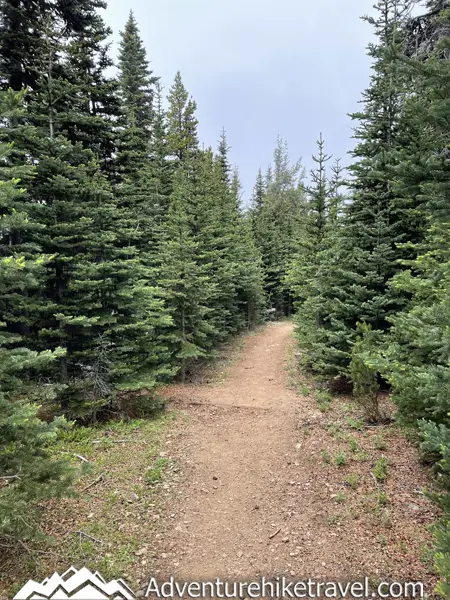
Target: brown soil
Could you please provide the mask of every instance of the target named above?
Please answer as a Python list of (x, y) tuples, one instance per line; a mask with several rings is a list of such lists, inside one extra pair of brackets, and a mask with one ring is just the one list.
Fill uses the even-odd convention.
[[(356, 427), (357, 409), (346, 400), (334, 400), (328, 412), (320, 412), (315, 397), (302, 385), (303, 395), (293, 389), (286, 363), (288, 351), (293, 342), (291, 323), (272, 323), (256, 334), (247, 336), (241, 353), (229, 368), (224, 381), (210, 385), (189, 384), (169, 387), (165, 392), (175, 407), (182, 406), (187, 410), (188, 418), (176, 447), (171, 447), (171, 454), (180, 462), (184, 476), (162, 528), (153, 545), (157, 559), (146, 568), (161, 581), (172, 575), (180, 580), (203, 580), (217, 577), (238, 580), (285, 575), (297, 579), (310, 577), (320, 580), (355, 580), (367, 576), (375, 582), (384, 579), (425, 581), (428, 593), (432, 591), (435, 581), (427, 551), (430, 541), (427, 525), (435, 520), (435, 507), (421, 494), (421, 486), (428, 484), (426, 471), (420, 466), (415, 448), (394, 428)], [(388, 461), (388, 475), (384, 482), (378, 483), (371, 472), (382, 456)], [(294, 374), (298, 389), (298, 374)]]

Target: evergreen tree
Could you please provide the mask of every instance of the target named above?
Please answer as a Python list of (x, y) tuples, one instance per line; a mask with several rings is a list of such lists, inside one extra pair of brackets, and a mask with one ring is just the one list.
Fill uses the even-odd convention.
[[(364, 18), (373, 25), (378, 42), (370, 45), (368, 51), (373, 60), (371, 84), (364, 94), (364, 110), (351, 116), (359, 123), (354, 135), (360, 140), (352, 154), (357, 161), (350, 167), (352, 200), (345, 208), (343, 225), (339, 228), (329, 265), (324, 265), (322, 292), (327, 299), (324, 320), (317, 314), (317, 325), (322, 331), (305, 340), (310, 356), (311, 363), (317, 371), (329, 375), (345, 373), (348, 367), (358, 322), (366, 323), (376, 330), (385, 331), (389, 326), (389, 318), (404, 306), (406, 298), (392, 292), (388, 282), (401, 269), (398, 260), (405, 257), (405, 249), (398, 246), (416, 233), (407, 226), (415, 222), (418, 202), (405, 202), (401, 188), (395, 182), (399, 159), (399, 150), (405, 142), (405, 135), (400, 126), (405, 98), (407, 94), (403, 69), (398, 58), (403, 48), (404, 33), (403, 26), (409, 3), (398, 0), (379, 0), (376, 5), (377, 17)], [(413, 212), (414, 218), (404, 218)]]
[[(66, 76), (76, 49), (89, 43), (89, 39), (64, 41), (57, 27), (48, 28), (48, 21), (41, 26), (46, 48), (35, 61), (40, 61), (36, 89), (27, 94), (28, 111), (19, 118), (10, 115), (2, 132), (3, 138), (16, 140), (12, 161), (16, 166), (36, 163), (36, 175), (28, 184), (27, 197), (31, 215), (38, 228), (28, 234), (28, 242), (51, 257), (46, 266), (46, 276), (39, 303), (30, 319), (35, 325), (29, 330), (31, 348), (36, 349), (63, 347), (67, 353), (58, 363), (58, 370), (45, 373), (65, 387), (59, 397), (63, 411), (72, 416), (85, 416), (112, 402), (117, 388), (134, 389), (138, 387), (152, 388), (158, 375), (170, 371), (165, 350), (151, 344), (156, 328), (167, 325), (169, 320), (148, 279), (148, 273), (137, 253), (140, 232), (133, 236), (137, 198), (142, 198), (142, 190), (137, 189), (131, 206), (116, 201), (96, 155), (84, 147), (83, 132), (93, 130), (93, 149), (99, 151), (103, 141), (107, 147), (112, 124), (98, 112), (91, 98), (97, 97), (101, 106), (103, 90), (88, 88), (104, 81), (99, 65), (98, 77), (83, 77), (80, 82), (75, 79), (76, 70), (70, 70), (70, 80)], [(100, 31), (94, 46), (101, 55), (104, 48), (95, 44), (103, 39)], [(100, 28), (101, 20), (91, 19), (88, 11), (86, 19)], [(34, 135), (29, 134), (31, 118), (37, 125)], [(79, 95), (87, 91), (83, 103)], [(47, 18), (57, 18), (50, 13)]]
[(230, 148), (228, 145), (226, 133), (223, 127), (221, 134), (218, 147), (218, 157), (220, 162), (222, 173), (222, 180), (228, 187), (231, 183), (231, 166), (229, 162), (228, 155)]
[(87, 31), (91, 31), (98, 19), (97, 11), (106, 7), (104, 0), (74, 0), (70, 2), (66, 0), (38, 0), (31, 2), (20, 0), (2, 0), (0, 4), (0, 39), (2, 40), (0, 50), (0, 75), (1, 85), (3, 90), (10, 88), (17, 92), (25, 88), (36, 89), (39, 72), (37, 59), (45, 46), (45, 39), (42, 35), (42, 25), (47, 19), (49, 15), (53, 15), (53, 23), (57, 25), (58, 31), (63, 31), (66, 39), (72, 36), (86, 35)]
[(199, 262), (199, 242), (194, 232), (198, 229), (197, 219), (196, 196), (194, 181), (194, 160), (192, 158), (178, 168), (170, 201), (165, 237), (162, 243), (160, 254), (161, 262), (161, 283), (167, 293), (167, 301), (174, 323), (170, 338), (172, 351), (180, 372), (181, 380), (184, 381), (190, 364), (201, 357), (206, 356), (211, 345), (210, 339), (218, 333), (211, 324), (209, 317), (211, 312), (209, 305), (214, 289), (206, 273), (207, 265)]
[(321, 133), (317, 142), (318, 154), (312, 158), (317, 167), (311, 171), (311, 184), (306, 189), (306, 199), (303, 223), (297, 234), (295, 253), (291, 260), (291, 266), (287, 276), (287, 281), (291, 285), (297, 305), (301, 309), (301, 302), (309, 298), (311, 280), (315, 278), (318, 254), (323, 250), (322, 243), (325, 236), (329, 207), (329, 185), (326, 168), (331, 157), (325, 153), (324, 148), (325, 144)]
[(239, 320), (237, 325), (238, 329), (244, 326), (251, 329), (262, 321), (263, 313), (266, 308), (266, 299), (264, 291), (264, 278), (261, 254), (256, 245), (254, 236), (252, 215), (256, 212), (243, 213), (241, 204), (242, 188), (238, 170), (234, 170), (231, 188), (231, 211), (234, 216), (232, 232), (233, 236), (233, 247), (237, 265), (237, 303)]
[(145, 49), (139, 34), (139, 30), (132, 11), (130, 11), (129, 17), (121, 36), (118, 63), (121, 101), (126, 113), (128, 126), (134, 126), (148, 130), (153, 120), (153, 113), (154, 87), (159, 80), (150, 71)]
[[(150, 254), (155, 251), (156, 238), (167, 203), (166, 199), (161, 197), (160, 188), (160, 159), (157, 155), (151, 161), (152, 132), (154, 93), (153, 87), (159, 80), (151, 75), (137, 25), (131, 12), (120, 43), (119, 62), (119, 87), (122, 115), (118, 134), (116, 163), (118, 171), (118, 183), (116, 190), (119, 200), (120, 219), (124, 246), (134, 246), (144, 264), (151, 265)], [(161, 135), (161, 114), (157, 113), (158, 135)]]
[(168, 122), (168, 144), (169, 154), (175, 159), (182, 161), (190, 157), (198, 148), (198, 143), (197, 128), (198, 122), (195, 115), (196, 107), (196, 103), (189, 95), (183, 84), (180, 72), (177, 72), (176, 76), (173, 84), (169, 91), (168, 99), (169, 103), (169, 109), (167, 114)]
[(167, 115), (163, 108), (162, 88), (159, 82), (157, 82), (154, 103), (154, 118), (150, 143), (150, 157), (152, 165), (152, 172), (156, 186), (155, 192), (158, 196), (157, 202), (161, 209), (162, 216), (167, 213), (169, 201), (172, 189), (172, 166), (169, 157), (169, 148), (167, 132), (168, 125), (167, 120)]
[(121, 114), (117, 80), (109, 75), (109, 69), (114, 65), (109, 53), (110, 44), (107, 40), (111, 33), (111, 29), (106, 26), (98, 9), (105, 8), (107, 4), (102, 0), (75, 0), (77, 16), (82, 27), (72, 33), (64, 30), (64, 59), (61, 64), (66, 80), (72, 87), (72, 93), (67, 96), (67, 120), (62, 125), (62, 129), (72, 143), (81, 142), (84, 148), (90, 150), (97, 157), (101, 168), (111, 180), (114, 174), (115, 133), (114, 128)]
[(295, 242), (303, 215), (304, 203), (303, 174), (300, 161), (292, 165), (289, 158), (286, 142), (279, 137), (274, 153), (274, 169), (270, 168), (270, 172), (266, 178), (266, 193), (262, 196), (261, 192), (263, 188), (260, 175), (257, 182), (257, 192), (262, 200), (262, 206), (255, 204), (252, 210), (252, 220), (255, 243), (262, 257), (264, 277), (264, 289), (269, 302), (276, 310), (279, 315), (290, 315), (292, 308), (292, 297), (286, 281), (286, 275), (288, 267), (295, 249)]
[[(37, 415), (39, 407), (35, 402), (52, 396), (54, 390), (51, 385), (40, 386), (35, 382), (30, 383), (30, 374), (38, 372), (63, 356), (63, 350), (35, 352), (26, 346), (26, 336), (20, 333), (22, 323), (16, 319), (22, 318), (26, 322), (26, 313), (21, 317), (12, 311), (13, 305), (16, 301), (35, 293), (41, 281), (46, 257), (36, 254), (33, 259), (26, 260), (20, 252), (26, 248), (20, 244), (13, 244), (32, 226), (23, 204), (24, 189), (19, 187), (20, 180), (17, 176), (26, 169), (11, 169), (4, 165), (11, 151), (10, 147), (0, 144), (0, 204), (2, 208), (0, 219), (0, 231), (3, 237), (9, 237), (11, 244), (7, 247), (1, 246), (0, 263), (0, 366), (0, 485), (0, 537), (12, 543), (18, 539), (26, 539), (34, 530), (38, 516), (36, 506), (39, 501), (52, 497), (59, 497), (67, 492), (71, 481), (71, 469), (69, 463), (52, 459), (47, 449), (48, 443), (56, 438), (59, 428), (68, 426), (62, 418), (48, 423), (40, 420)], [(5, 316), (11, 322), (5, 323)]]
[(260, 167), (258, 174), (256, 182), (253, 191), (251, 202), (251, 207), (252, 213), (256, 222), (264, 204), (264, 197), (266, 192), (266, 188), (263, 177), (261, 168)]

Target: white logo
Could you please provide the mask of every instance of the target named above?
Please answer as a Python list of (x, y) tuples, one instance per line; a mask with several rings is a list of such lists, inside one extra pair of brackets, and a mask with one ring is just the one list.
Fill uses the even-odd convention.
[(47, 578), (41, 583), (31, 580), (16, 594), (13, 600), (65, 600), (69, 599), (86, 600), (135, 600), (135, 594), (122, 579), (110, 581), (108, 584), (98, 572), (92, 574), (86, 567), (79, 570), (72, 567), (62, 575), (55, 573), (49, 578)]

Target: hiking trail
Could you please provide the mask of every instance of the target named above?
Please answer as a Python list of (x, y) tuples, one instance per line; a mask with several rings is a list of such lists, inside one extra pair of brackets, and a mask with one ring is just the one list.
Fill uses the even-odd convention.
[[(318, 580), (357, 580), (366, 576), (418, 580), (427, 578), (426, 567), (421, 563), (419, 547), (429, 538), (424, 525), (433, 518), (432, 505), (416, 492), (425, 476), (417, 464), (416, 451), (400, 436), (389, 438), (391, 474), (385, 490), (390, 503), (386, 509), (370, 500), (378, 491), (370, 471), (380, 451), (365, 450), (378, 432), (349, 432), (359, 437), (360, 453), (366, 452), (367, 456), (341, 467), (323, 462), (323, 448), (341, 447), (343, 441), (329, 436), (327, 425), (335, 416), (320, 412), (314, 399), (296, 392), (290, 384), (286, 366), (288, 349), (294, 343), (292, 323), (280, 321), (245, 337), (244, 345), (230, 365), (222, 383), (173, 385), (165, 391), (173, 406), (182, 408), (189, 415), (176, 442), (171, 442), (170, 451), (182, 465), (183, 477), (168, 516), (156, 541), (158, 554), (153, 573), (160, 580), (173, 576), (177, 579), (202, 581), (217, 578), (240, 581), (279, 576), (301, 579), (309, 577)], [(359, 478), (359, 490), (355, 492), (345, 480), (350, 473)], [(345, 493), (345, 503), (338, 502)]]

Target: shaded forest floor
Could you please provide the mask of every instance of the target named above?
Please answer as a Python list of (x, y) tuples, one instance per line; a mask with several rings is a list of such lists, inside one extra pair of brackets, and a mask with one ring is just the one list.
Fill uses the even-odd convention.
[(436, 509), (420, 491), (430, 483), (415, 449), (395, 426), (365, 428), (357, 407), (346, 397), (329, 401), (297, 370), (291, 322), (272, 323), (235, 341), (226, 356), (191, 384), (168, 386), (163, 393), (170, 402), (168, 411), (156, 420), (112, 424), (97, 430), (77, 430), (61, 443), (58, 451), (81, 455), (92, 468), (78, 482), (79, 497), (49, 504), (45, 511), (45, 529), (55, 540), (18, 554), (2, 553), (0, 583), (7, 597), (11, 589), (30, 578), (43, 579), (55, 570), (64, 571), (71, 565), (95, 568), (106, 578), (121, 576), (135, 589), (145, 589), (150, 577), (202, 580), (219, 577), (238, 581), (285, 575), (291, 579), (358, 580), (368, 575), (374, 585), (381, 580), (423, 581), (429, 594), (436, 583), (430, 557), (431, 541), (428, 526), (436, 519)]

